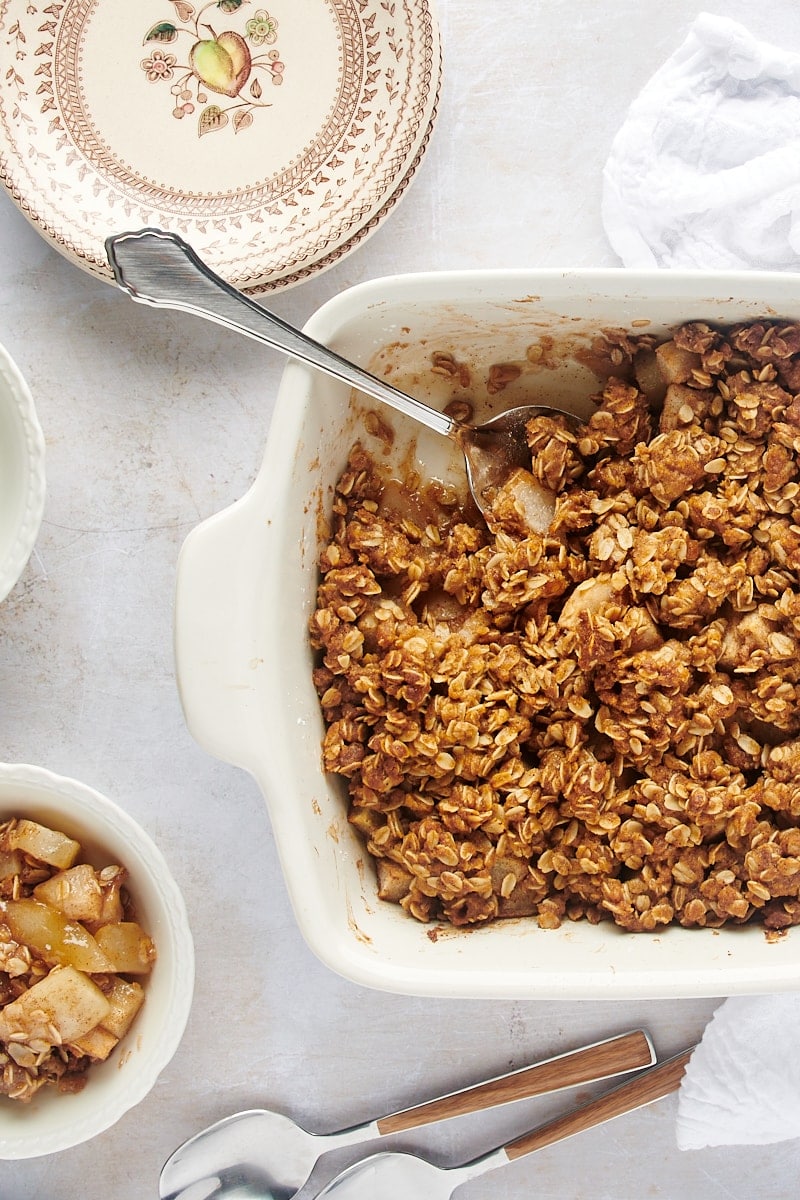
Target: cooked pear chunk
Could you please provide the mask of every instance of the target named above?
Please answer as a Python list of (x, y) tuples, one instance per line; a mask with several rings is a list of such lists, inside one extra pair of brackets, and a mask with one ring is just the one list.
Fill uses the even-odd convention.
[(144, 990), (139, 983), (115, 977), (110, 990), (105, 990), (104, 994), (109, 1006), (109, 1011), (101, 1023), (70, 1043), (70, 1049), (99, 1061), (105, 1060), (130, 1028), (144, 1001)]
[(121, 894), (122, 888), (127, 879), (127, 872), (122, 866), (109, 866), (97, 873), (101, 891), (101, 910), (97, 921), (98, 925), (113, 923), (123, 920), (124, 908)]
[(143, 987), (139, 982), (116, 978), (113, 983), (111, 990), (105, 994), (110, 1006), (109, 1012), (103, 1019), (103, 1028), (107, 1030), (120, 1039), (125, 1035), (132, 1024), (144, 1001), (145, 995)]
[(694, 377), (694, 372), (702, 371), (702, 360), (700, 354), (680, 347), (671, 340), (658, 346), (655, 351), (655, 355), (662, 378), (667, 384), (678, 383), (685, 383)]
[(128, 921), (104, 925), (97, 930), (96, 935), (97, 944), (112, 965), (110, 969), (115, 973), (128, 974), (146, 974), (150, 972), (156, 954), (154, 943), (137, 922)]
[(30, 820), (22, 818), (13, 824), (6, 833), (3, 848), (11, 850), (17, 849), (43, 862), (60, 869), (65, 869), (73, 865), (81, 849), (80, 844), (62, 833)]
[(401, 866), (388, 859), (377, 859), (376, 863), (378, 882), (378, 894), (380, 899), (398, 903), (409, 892), (413, 879), (412, 875)]
[(22, 853), (17, 850), (6, 850), (0, 849), (0, 881), (7, 879), (15, 875), (19, 875), (23, 868), (23, 862)]
[(576, 624), (584, 613), (596, 615), (602, 612), (603, 608), (610, 604), (614, 595), (614, 590), (610, 576), (606, 574), (585, 580), (577, 585), (565, 601), (558, 619), (558, 626), (565, 628)]
[(110, 1005), (103, 993), (87, 975), (70, 966), (55, 968), (45, 977), (4, 1008), (0, 1014), (0, 1038), (6, 1040), (14, 1034), (24, 1034), (25, 1042), (39, 1041), (49, 1045), (71, 1042), (81, 1037), (100, 1024), (110, 1010)]
[(35, 887), (32, 893), (36, 899), (49, 905), (73, 920), (93, 922), (100, 919), (102, 907), (102, 891), (96, 873), (91, 865), (83, 863), (59, 872)]
[(34, 898), (0, 901), (0, 916), (9, 927), (13, 936), (18, 942), (26, 944), (47, 963), (53, 965), (69, 965), (80, 971), (91, 973), (106, 972), (113, 973), (116, 969), (113, 963), (100, 947), (94, 937), (79, 922), (70, 920), (64, 914)]
[(85, 1055), (96, 1061), (104, 1061), (119, 1042), (119, 1038), (102, 1025), (98, 1025), (81, 1036), (72, 1040), (69, 1044), (69, 1048), (79, 1055)]
[(498, 490), (491, 504), (491, 516), (500, 526), (523, 536), (533, 533), (546, 534), (552, 523), (555, 510), (555, 495), (536, 480), (531, 472), (523, 468), (514, 469)]

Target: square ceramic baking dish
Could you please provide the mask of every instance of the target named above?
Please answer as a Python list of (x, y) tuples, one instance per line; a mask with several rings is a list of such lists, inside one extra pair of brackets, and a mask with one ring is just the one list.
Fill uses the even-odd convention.
[[(323, 727), (311, 675), (313, 661), (307, 631), (317, 583), (316, 561), (334, 486), (351, 446), (359, 437), (383, 456), (388, 443), (365, 432), (376, 404), (297, 362), (289, 362), (283, 375), (262, 468), (249, 492), (237, 503), (195, 528), (184, 544), (179, 561), (176, 602), (176, 650), (179, 687), (188, 727), (205, 750), (252, 773), (263, 791), (296, 919), (311, 948), (331, 969), (360, 984), (399, 993), (436, 996), (585, 998), (716, 996), (800, 988), (800, 929), (770, 945), (759, 927), (708, 930), (664, 929), (653, 935), (626, 933), (609, 924), (565, 923), (558, 931), (540, 930), (530, 917), (467, 930), (424, 926), (378, 898), (372, 863), (347, 820), (342, 781), (322, 773), (320, 749)], [(319, 309), (306, 326), (310, 334), (428, 402), (441, 407), (450, 398), (448, 379), (430, 370), (434, 351), (446, 351), (469, 365), (477, 382), (495, 362), (525, 363), (520, 379), (491, 399), (477, 386), (478, 417), (529, 400), (574, 407), (599, 388), (585, 355), (598, 331), (610, 327), (666, 335), (686, 319), (725, 323), (762, 317), (800, 318), (800, 278), (786, 275), (573, 270), (423, 274), (380, 279), (343, 292)], [(463, 467), (448, 442), (387, 411), (380, 414), (395, 430), (390, 453), (399, 461), (415, 458), (438, 476), (463, 482)]]

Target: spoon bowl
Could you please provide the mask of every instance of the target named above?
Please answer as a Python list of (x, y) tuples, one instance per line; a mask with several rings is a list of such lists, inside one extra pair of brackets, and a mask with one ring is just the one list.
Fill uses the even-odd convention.
[(270, 1110), (246, 1110), (226, 1117), (183, 1143), (171, 1156), (162, 1170), (160, 1182), (160, 1199), (203, 1200), (207, 1197), (224, 1197), (228, 1200), (239, 1200), (251, 1196), (260, 1200), (291, 1200), (310, 1173), (325, 1147), (326, 1139), (307, 1132), (287, 1116)]
[[(509, 410), (478, 426), (459, 421), (388, 384), (287, 323), (235, 289), (209, 269), (185, 241), (171, 232), (147, 228), (138, 231), (116, 234), (106, 239), (106, 251), (117, 284), (139, 303), (188, 312), (224, 326), (298, 359), (356, 388), (458, 444), (464, 456), (468, 486), (479, 511), (490, 521), (493, 495), (517, 468), (530, 467), (531, 457), (525, 433), (527, 422), (543, 415), (562, 417), (573, 429), (584, 423), (575, 415), (551, 406), (528, 405)], [(530, 508), (532, 490), (535, 527), (543, 532), (549, 527), (555, 497), (531, 478), (525, 490)]]
[(655, 1061), (653, 1046), (644, 1030), (633, 1030), (537, 1063), (373, 1121), (330, 1134), (311, 1134), (287, 1117), (271, 1110), (246, 1110), (223, 1119), (182, 1144), (168, 1159), (161, 1172), (159, 1193), (161, 1200), (286, 1200), (290, 1200), (302, 1186), (322, 1154), (456, 1116), (639, 1069)]

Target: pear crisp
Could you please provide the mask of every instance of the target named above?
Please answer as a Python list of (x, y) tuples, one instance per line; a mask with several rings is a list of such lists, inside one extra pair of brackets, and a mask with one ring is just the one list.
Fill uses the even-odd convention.
[(314, 676), (325, 722), (323, 767), (346, 780), (350, 818), (375, 862), (379, 894), (422, 922), (443, 921), (459, 926), (524, 915), (551, 929), (567, 920), (612, 921), (627, 931), (652, 931), (672, 923), (694, 928), (758, 922), (773, 939), (800, 918), (800, 325), (761, 321), (720, 329), (694, 321), (665, 341), (611, 330), (600, 338), (611, 365), (587, 423), (576, 432), (560, 418), (538, 417), (527, 427), (532, 467), (526, 478), (555, 497), (549, 529), (531, 528), (516, 484), (499, 490), (488, 524), (443, 492), (405, 489), (357, 444), (336, 489), (330, 539), (321, 554), (317, 605), (309, 627), (318, 658)]
[(28, 1103), (41, 1087), (50, 1086), (61, 1092), (80, 1092), (92, 1064), (107, 1059), (133, 1023), (145, 999), (142, 982), (149, 973), (156, 953), (152, 940), (136, 921), (126, 889), (127, 871), (117, 864), (98, 870), (80, 859), (81, 845), (63, 833), (22, 817), (0, 823), (0, 1096)]

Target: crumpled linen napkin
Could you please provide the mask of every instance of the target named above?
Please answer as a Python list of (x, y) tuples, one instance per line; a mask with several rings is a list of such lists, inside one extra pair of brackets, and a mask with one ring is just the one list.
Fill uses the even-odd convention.
[(686, 1150), (723, 1145), (767, 1144), (800, 1137), (800, 996), (791, 994), (730, 997), (716, 1010), (688, 1064), (678, 1094), (676, 1134), (679, 1149)]
[(632, 104), (610, 150), (603, 177), (602, 222), (612, 246), (626, 267), (677, 267), (711, 269), (800, 270), (800, 54), (755, 39), (743, 26), (729, 19), (702, 13), (693, 22), (684, 42), (651, 79)]

